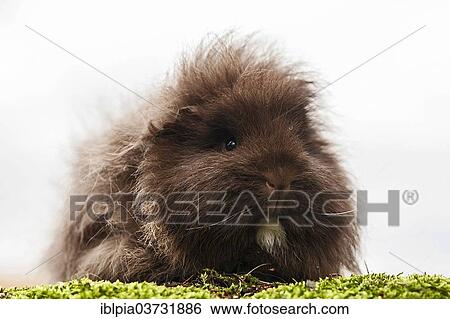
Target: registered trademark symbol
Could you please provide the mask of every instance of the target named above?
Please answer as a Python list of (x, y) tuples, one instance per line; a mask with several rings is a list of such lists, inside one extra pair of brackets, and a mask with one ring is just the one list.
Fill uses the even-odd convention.
[(405, 190), (402, 194), (402, 198), (405, 204), (410, 205), (414, 205), (419, 199), (419, 194), (417, 190)]

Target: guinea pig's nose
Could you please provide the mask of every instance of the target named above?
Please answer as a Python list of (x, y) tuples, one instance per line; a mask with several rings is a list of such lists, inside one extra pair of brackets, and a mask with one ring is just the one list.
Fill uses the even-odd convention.
[(292, 179), (288, 174), (282, 172), (276, 172), (268, 174), (266, 174), (266, 185), (267, 189), (271, 192), (275, 190), (290, 190)]

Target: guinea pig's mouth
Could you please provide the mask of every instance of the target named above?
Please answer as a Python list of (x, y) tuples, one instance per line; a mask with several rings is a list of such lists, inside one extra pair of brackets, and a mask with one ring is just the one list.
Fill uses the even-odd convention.
[(263, 225), (259, 226), (256, 235), (256, 241), (259, 246), (265, 251), (271, 254), (276, 250), (286, 245), (286, 233), (284, 228), (282, 224), (278, 223), (279, 224), (271, 224)]
[(195, 229), (221, 225), (234, 226), (246, 226), (250, 227), (292, 222), (297, 225), (311, 226), (306, 217), (310, 209), (310, 204), (307, 194), (299, 191), (275, 191), (268, 195), (249, 191), (235, 192), (219, 192), (192, 192), (172, 194), (166, 197), (158, 196), (148, 196), (136, 200), (137, 217), (143, 218), (140, 222), (147, 223), (155, 219), (167, 224), (178, 224), (183, 225), (188, 229)]
[(252, 227), (271, 226), (279, 225), (290, 221), (299, 224), (303, 221), (305, 213), (308, 211), (308, 201), (305, 201), (303, 197), (293, 196), (297, 193), (284, 194), (280, 192), (273, 194), (268, 198), (261, 196), (257, 196), (250, 192), (242, 192), (236, 197), (231, 194), (222, 202), (217, 202), (216, 209), (222, 204), (221, 210), (211, 211), (211, 205), (207, 207), (200, 205), (198, 212), (198, 225), (213, 226), (217, 225), (240, 226)]

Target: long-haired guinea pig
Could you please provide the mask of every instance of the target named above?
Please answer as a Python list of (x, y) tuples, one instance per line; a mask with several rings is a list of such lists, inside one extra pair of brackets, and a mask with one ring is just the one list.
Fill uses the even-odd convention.
[(132, 281), (147, 280), (161, 282), (182, 280), (206, 268), (229, 273), (252, 273), (268, 279), (285, 281), (312, 279), (348, 271), (357, 272), (358, 229), (346, 174), (330, 144), (324, 137), (321, 123), (317, 116), (314, 82), (310, 80), (292, 64), (288, 64), (270, 49), (264, 49), (249, 38), (241, 39), (225, 36), (202, 44), (178, 64), (174, 75), (148, 103), (119, 120), (103, 136), (83, 143), (75, 166), (71, 195), (86, 195), (71, 200), (70, 219), (58, 241), (61, 245), (58, 265), (59, 279), (64, 280), (86, 276), (97, 279)]

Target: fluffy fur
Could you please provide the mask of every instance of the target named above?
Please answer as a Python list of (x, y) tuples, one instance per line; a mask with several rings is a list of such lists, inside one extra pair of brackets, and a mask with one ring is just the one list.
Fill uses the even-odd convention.
[[(63, 245), (58, 264), (59, 280), (87, 276), (97, 279), (132, 281), (139, 280), (154, 280), (160, 282), (184, 279), (205, 267), (227, 272), (249, 272), (276, 280), (313, 279), (347, 270), (357, 271), (355, 253), (358, 243), (358, 230), (354, 220), (354, 209), (352, 201), (333, 201), (326, 204), (327, 214), (318, 214), (315, 219), (308, 218), (312, 212), (325, 205), (325, 199), (318, 199), (306, 214), (299, 214), (308, 206), (302, 197), (298, 197), (301, 206), (296, 210), (272, 209), (273, 214), (288, 214), (290, 218), (280, 220), (280, 225), (251, 225), (262, 220), (261, 216), (250, 216), (246, 223), (226, 224), (220, 220), (201, 225), (192, 220), (186, 224), (168, 223), (164, 213), (152, 214), (156, 205), (139, 205), (143, 194), (156, 193), (166, 196), (173, 192), (227, 191), (225, 196), (226, 208), (237, 202), (228, 218), (235, 220), (244, 207), (258, 211), (255, 198), (265, 212), (269, 205), (267, 198), (277, 188), (305, 191), (311, 198), (319, 191), (347, 191), (349, 186), (346, 176), (329, 144), (322, 136), (314, 105), (314, 84), (292, 65), (286, 63), (270, 50), (261, 49), (250, 39), (238, 40), (226, 36), (201, 45), (191, 56), (182, 59), (172, 80), (162, 87), (160, 95), (147, 105), (123, 118), (101, 137), (87, 141), (81, 148), (73, 179), (71, 194), (96, 194), (133, 193), (128, 203), (116, 206), (111, 217), (94, 219), (83, 210), (65, 226), (64, 233), (57, 241)], [(184, 203), (178, 206), (186, 211), (188, 219), (196, 215), (196, 206)], [(223, 144), (232, 137), (238, 145), (229, 152)], [(254, 197), (238, 197), (242, 191), (251, 191)], [(301, 223), (313, 220), (309, 226), (298, 227), (291, 220)], [(199, 214), (208, 220), (200, 205)], [(176, 203), (173, 197), (167, 204)], [(200, 204), (202, 196), (196, 199)]]

